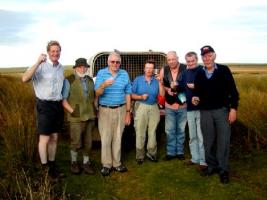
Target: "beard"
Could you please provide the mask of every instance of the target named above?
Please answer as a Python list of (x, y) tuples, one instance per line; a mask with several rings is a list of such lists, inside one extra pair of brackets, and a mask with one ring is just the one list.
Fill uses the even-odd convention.
[(75, 71), (75, 74), (80, 78), (84, 78), (85, 76), (89, 76), (89, 71), (88, 70), (84, 73), (82, 73)]

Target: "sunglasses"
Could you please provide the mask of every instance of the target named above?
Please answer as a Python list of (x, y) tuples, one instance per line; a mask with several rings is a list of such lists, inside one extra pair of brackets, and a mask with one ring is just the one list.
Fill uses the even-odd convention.
[(116, 64), (114, 63), (119, 64), (120, 64), (120, 61), (109, 61), (113, 64)]

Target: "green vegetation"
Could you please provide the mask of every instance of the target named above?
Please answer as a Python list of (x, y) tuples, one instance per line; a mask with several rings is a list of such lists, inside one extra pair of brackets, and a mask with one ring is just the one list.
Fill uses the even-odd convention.
[[(102, 177), (100, 173), (94, 176), (78, 175), (70, 175), (69, 170), (68, 152), (66, 154), (67, 145), (61, 142), (59, 154), (61, 159), (60, 162), (65, 164), (61, 166), (68, 175), (64, 182), (66, 186), (65, 194), (72, 199), (125, 199), (129, 200), (134, 199), (142, 200), (157, 199), (221, 199), (264, 199), (267, 194), (266, 183), (262, 181), (267, 175), (266, 163), (267, 165), (266, 153), (257, 153), (238, 160), (231, 158), (231, 163), (232, 171), (231, 175), (232, 179), (229, 185), (223, 185), (220, 183), (217, 175), (210, 177), (201, 177), (195, 166), (187, 167), (179, 160), (165, 161), (163, 158), (165, 154), (163, 141), (160, 150), (160, 159), (158, 163), (154, 163), (147, 161), (141, 166), (137, 165), (135, 161), (135, 154), (134, 150), (124, 154), (124, 162), (130, 171), (125, 174), (120, 174), (116, 172), (112, 173), (111, 177)], [(98, 149), (93, 150), (93, 156), (95, 160), (94, 166), (100, 170), (100, 153)]]
[(264, 74), (260, 75), (245, 75), (247, 76), (242, 75), (236, 75), (237, 86), (240, 94), (240, 103), (238, 115), (238, 119), (247, 129), (247, 144), (251, 146), (255, 144), (258, 149), (267, 145), (267, 100), (266, 102), (267, 94), (267, 75)]
[[(68, 133), (63, 134), (59, 143), (57, 158), (59, 168), (68, 176), (55, 184), (50, 183), (40, 172), (38, 163), (37, 148), (37, 139), (35, 131), (34, 97), (31, 84), (22, 84), (18, 77), (0, 76), (0, 161), (0, 199), (102, 199), (136, 199), (140, 200), (159, 199), (265, 199), (267, 195), (267, 184), (265, 180), (267, 176), (267, 158), (266, 154), (267, 136), (266, 110), (267, 80), (267, 75), (261, 74), (236, 74), (235, 77), (240, 95), (240, 105), (238, 113), (238, 122), (233, 126), (232, 143), (231, 149), (232, 153), (231, 160), (231, 182), (227, 185), (220, 184), (217, 174), (211, 177), (201, 177), (195, 167), (187, 167), (179, 160), (164, 161), (165, 151), (165, 136), (163, 132), (159, 148), (159, 163), (152, 163), (146, 160), (143, 166), (138, 166), (135, 161), (135, 150), (123, 151), (123, 161), (130, 171), (124, 174), (112, 173), (111, 177), (102, 177), (99, 171), (100, 167), (100, 154), (99, 143), (95, 142), (92, 154), (93, 164), (97, 171), (96, 176), (80, 175), (71, 175), (69, 171), (69, 160)], [(189, 158), (188, 145), (186, 145), (186, 157)]]

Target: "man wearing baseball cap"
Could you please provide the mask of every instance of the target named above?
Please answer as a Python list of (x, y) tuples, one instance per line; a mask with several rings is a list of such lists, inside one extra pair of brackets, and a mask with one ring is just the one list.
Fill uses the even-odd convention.
[(70, 137), (71, 141), (70, 145), (71, 163), (71, 172), (74, 174), (78, 174), (81, 172), (81, 168), (77, 161), (78, 151), (81, 151), (83, 155), (83, 169), (84, 173), (89, 174), (94, 174), (94, 170), (93, 170), (89, 156), (91, 150), (92, 142), (92, 131), (95, 121), (96, 113), (94, 105), (95, 94), (94, 93), (94, 85), (93, 80), (88, 74), (88, 70), (89, 66), (85, 58), (79, 58), (75, 61), (74, 70), (74, 74), (67, 77), (64, 81), (63, 89), (62, 93), (63, 99), (62, 103), (64, 108), (68, 111), (68, 120), (70, 123)]
[(208, 166), (200, 172), (202, 176), (209, 176), (215, 173), (219, 173), (221, 183), (225, 184), (229, 182), (229, 159), (230, 141), (231, 129), (230, 125), (236, 120), (239, 95), (232, 75), (230, 70), (227, 66), (215, 63), (216, 55), (215, 51), (211, 46), (207, 45), (200, 48), (204, 67), (196, 73), (194, 95), (192, 98), (192, 102), (195, 106), (199, 104), (201, 112), (201, 127), (203, 135), (206, 161)]

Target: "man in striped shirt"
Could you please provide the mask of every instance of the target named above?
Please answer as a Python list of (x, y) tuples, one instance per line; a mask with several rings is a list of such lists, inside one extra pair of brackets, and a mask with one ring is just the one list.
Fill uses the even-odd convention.
[(100, 173), (104, 176), (110, 175), (112, 169), (119, 172), (126, 172), (127, 168), (121, 163), (121, 143), (122, 135), (125, 125), (129, 125), (131, 121), (130, 109), (131, 107), (131, 95), (132, 91), (131, 84), (128, 73), (124, 70), (120, 68), (121, 62), (121, 58), (119, 54), (112, 52), (108, 57), (108, 66), (98, 72), (96, 77), (95, 88), (96, 96), (99, 97), (99, 109), (98, 124), (101, 140), (101, 161), (103, 166)]

